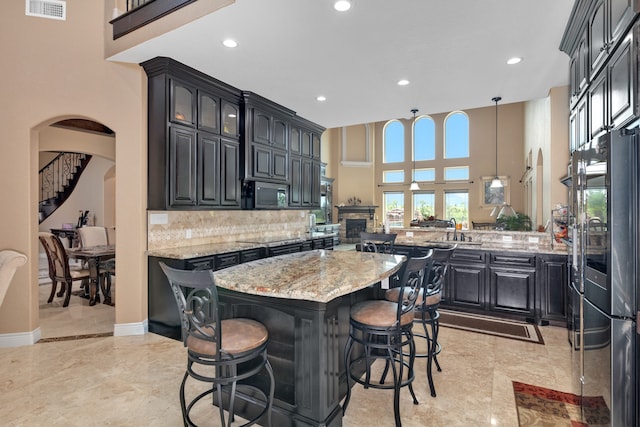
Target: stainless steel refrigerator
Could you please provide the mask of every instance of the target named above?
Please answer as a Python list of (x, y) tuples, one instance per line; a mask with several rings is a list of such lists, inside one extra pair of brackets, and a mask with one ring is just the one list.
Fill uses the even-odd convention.
[(638, 388), (637, 369), (639, 352), (637, 323), (638, 301), (639, 209), (638, 182), (639, 177), (638, 137), (634, 131), (625, 130), (608, 133), (590, 142), (572, 155), (572, 206), (574, 216), (570, 282), (569, 286), (571, 311), (569, 319), (569, 339), (574, 349), (574, 376), (575, 392), (581, 396), (583, 422), (603, 424), (603, 419), (593, 419), (598, 414), (602, 415), (602, 409), (594, 407), (599, 400), (586, 398), (602, 396), (609, 410), (606, 425), (625, 427), (638, 425)]

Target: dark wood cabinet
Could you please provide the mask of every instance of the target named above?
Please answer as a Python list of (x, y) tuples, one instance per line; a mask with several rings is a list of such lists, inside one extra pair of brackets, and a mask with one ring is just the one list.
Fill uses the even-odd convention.
[[(169, 198), (167, 207), (190, 206), (196, 206), (196, 177), (197, 145), (196, 134), (195, 130), (175, 125), (170, 128), (169, 151)], [(164, 206), (158, 208), (164, 208)]]
[(588, 46), (588, 42), (587, 38), (588, 34), (587, 28), (585, 25), (580, 33), (580, 37), (577, 43), (577, 46), (571, 58), (569, 70), (570, 74), (569, 78), (570, 96), (570, 103), (572, 106), (576, 104), (585, 92), (587, 87), (589, 63)]
[(258, 95), (251, 92), (243, 92), (244, 127), (244, 179), (283, 183), (289, 184), (289, 139), (290, 135), (289, 122), (295, 113)]
[(148, 209), (162, 210), (170, 209), (240, 208), (240, 180), (239, 117), (241, 92), (234, 88), (169, 58), (158, 57), (141, 64), (148, 76)]
[(568, 290), (568, 261), (566, 256), (544, 254), (539, 257), (540, 262), (538, 267), (540, 279), (540, 317), (542, 322), (562, 326), (567, 322)]
[(638, 23), (632, 25), (640, 9), (640, 3), (636, 0), (577, 0), (559, 48), (571, 57), (569, 73), (570, 101), (570, 150), (577, 150), (585, 143), (605, 133), (629, 125), (638, 117), (637, 94), (637, 69), (638, 65), (637, 52)]
[(486, 281), (486, 253), (482, 251), (455, 250), (451, 257), (449, 269), (447, 274), (444, 301), (446, 305), (465, 309), (486, 310), (486, 300), (487, 296)]
[(501, 267), (492, 265), (489, 270), (490, 274), (489, 289), (489, 298), (488, 309), (492, 312), (500, 312), (511, 315), (516, 315), (531, 319), (535, 319), (535, 298), (536, 276), (535, 268), (533, 269), (514, 267)]
[(489, 257), (489, 287), (488, 308), (491, 312), (502, 313), (506, 315), (513, 315), (534, 321), (536, 314), (535, 294), (536, 286), (536, 254), (501, 252), (490, 252)]
[(589, 137), (594, 138), (602, 134), (625, 125), (637, 116), (636, 94), (637, 88), (637, 48), (633, 49), (635, 36), (634, 32), (630, 32), (619, 47), (611, 56), (602, 71), (591, 83), (589, 87), (590, 130)]
[[(558, 326), (566, 325), (567, 255), (536, 254), (517, 252), (488, 251), (457, 248), (451, 258), (443, 299), (443, 306), (453, 309), (510, 318), (517, 320), (541, 323), (552, 323)], [(405, 253), (409, 256), (417, 256), (416, 250)]]
[(295, 112), (250, 92), (244, 92), (169, 58), (158, 57), (141, 64), (148, 76), (148, 195), (147, 206), (149, 210), (237, 208), (253, 206), (253, 202), (242, 205), (242, 181), (263, 181), (293, 186), (293, 196), (289, 201), (291, 207), (303, 208), (320, 207), (320, 136), (324, 128), (297, 116)]
[(298, 155), (291, 155), (290, 162), (290, 178), (289, 201), (289, 207), (298, 207), (302, 206), (302, 158)]

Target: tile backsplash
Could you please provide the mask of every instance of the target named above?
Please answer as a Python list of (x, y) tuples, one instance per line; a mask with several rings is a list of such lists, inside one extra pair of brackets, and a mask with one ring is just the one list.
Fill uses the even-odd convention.
[(282, 237), (291, 238), (302, 237), (308, 232), (307, 225), (309, 211), (299, 210), (213, 210), (209, 211), (148, 211), (148, 250), (231, 242), (245, 240), (253, 238), (276, 237)]

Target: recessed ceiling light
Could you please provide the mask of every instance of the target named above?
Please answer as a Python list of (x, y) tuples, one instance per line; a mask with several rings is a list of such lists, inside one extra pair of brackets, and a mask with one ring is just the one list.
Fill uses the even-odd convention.
[(235, 40), (231, 39), (224, 39), (222, 43), (225, 47), (232, 48), (234, 48), (238, 46), (238, 44)]
[(402, 79), (397, 82), (397, 84), (400, 86), (404, 86), (409, 85), (410, 81), (406, 79)]
[(339, 0), (335, 2), (334, 3), (334, 9), (341, 12), (348, 11), (351, 7), (352, 6), (351, 1), (345, 0)]
[(322, 95), (320, 95), (316, 97), (316, 100), (320, 102), (326, 101), (326, 97)]
[(520, 57), (512, 57), (514, 58), (510, 58), (507, 62), (508, 65), (512, 65), (520, 63), (522, 60), (522, 58)]

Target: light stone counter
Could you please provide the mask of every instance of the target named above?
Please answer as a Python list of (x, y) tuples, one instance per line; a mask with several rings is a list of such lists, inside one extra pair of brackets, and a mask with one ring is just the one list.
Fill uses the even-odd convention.
[(457, 231), (458, 240), (464, 233), (465, 241), (453, 241), (453, 229), (426, 229), (412, 228), (395, 230), (398, 234), (395, 243), (399, 245), (433, 246), (458, 244), (457, 249), (468, 249), (533, 253), (534, 254), (567, 254), (568, 249), (566, 245), (559, 243), (551, 242), (550, 233), (507, 231), (461, 230)]
[(314, 250), (305, 252), (291, 254), (262, 259), (216, 271), (214, 275), (216, 283), (219, 287), (238, 292), (256, 295), (286, 299), (305, 300), (326, 303), (338, 297), (349, 294), (377, 283), (398, 271), (404, 260), (404, 256), (346, 251)]
[(264, 244), (254, 243), (226, 242), (221, 243), (216, 243), (193, 246), (186, 246), (151, 250), (147, 251), (147, 255), (157, 257), (175, 259), (188, 259), (233, 252), (266, 246)]

